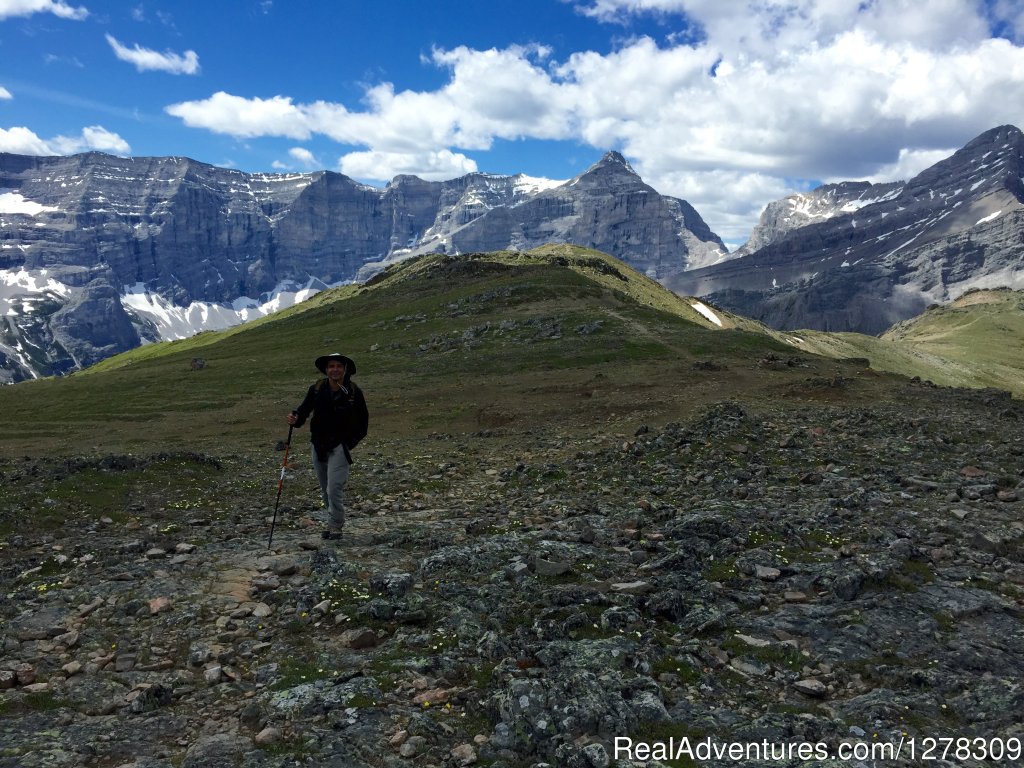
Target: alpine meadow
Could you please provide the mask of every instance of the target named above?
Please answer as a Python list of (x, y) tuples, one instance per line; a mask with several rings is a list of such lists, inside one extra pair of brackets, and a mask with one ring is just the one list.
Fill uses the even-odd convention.
[(0, 768), (1010, 768), (1024, 761), (1024, 0), (519, 0), (514, 3), (0, 0)]
[[(994, 748), (1017, 749), (1021, 675), (1022, 523), (1021, 292), (977, 291), (876, 336), (775, 331), (700, 300), (683, 298), (607, 255), (570, 245), (528, 251), (425, 256), (393, 265), (366, 283), (336, 288), (252, 323), (134, 349), (67, 376), (1, 388), (0, 562), (4, 571), (1, 765), (443, 765), (636, 765), (614, 739), (655, 745), (670, 766), (701, 764), (693, 744), (746, 744), (742, 765), (756, 765), (773, 745), (891, 749), (903, 738), (977, 737)], [(272, 542), (267, 541), (289, 412), (317, 375), (312, 359), (335, 348), (354, 358), (371, 413), (371, 433), (354, 452), (345, 536), (340, 544), (320, 541), (320, 504), (304, 430), (295, 430)]]

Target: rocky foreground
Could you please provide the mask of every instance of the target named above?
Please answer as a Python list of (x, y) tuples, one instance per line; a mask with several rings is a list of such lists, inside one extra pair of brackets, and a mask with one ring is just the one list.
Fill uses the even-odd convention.
[[(336, 547), (320, 542), (312, 474), (302, 449), (287, 480), (272, 551), (266, 539), (281, 454), (21, 459), (4, 462), (0, 602), (0, 767), (111, 766), (146, 768), (241, 766), (640, 766), (644, 755), (615, 755), (615, 737), (651, 742), (865, 745), (963, 737), (1012, 748), (1024, 735), (1024, 404), (997, 393), (940, 389), (907, 384), (906, 403), (868, 407), (833, 405), (755, 411), (735, 403), (719, 403), (691, 423), (593, 429), (593, 436), (502, 431), (367, 443), (357, 453), (347, 538)], [(707, 765), (983, 765), (977, 746), (942, 759), (832, 760), (821, 754), (695, 762)], [(688, 754), (646, 765), (691, 765)], [(808, 385), (841, 389), (841, 380)]]

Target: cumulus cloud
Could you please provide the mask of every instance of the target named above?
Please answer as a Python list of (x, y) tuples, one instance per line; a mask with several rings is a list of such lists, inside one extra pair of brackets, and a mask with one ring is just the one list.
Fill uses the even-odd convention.
[(289, 97), (277, 96), (268, 99), (258, 98), (249, 99), (222, 92), (218, 92), (207, 99), (170, 105), (164, 111), (183, 120), (186, 125), (241, 138), (251, 138), (261, 136), (280, 136), (300, 140), (308, 139), (311, 135), (309, 112), (316, 107), (297, 107)]
[(13, 127), (9, 129), (0, 128), (0, 152), (6, 152), (16, 154), (40, 156), (56, 154), (50, 150), (48, 144), (26, 127)]
[(0, 20), (11, 17), (28, 16), (38, 13), (51, 13), (61, 18), (73, 20), (83, 20), (89, 15), (89, 11), (84, 7), (73, 7), (59, 0), (0, 0)]
[(377, 180), (389, 180), (398, 175), (406, 174), (415, 175), (423, 179), (437, 181), (449, 179), (477, 171), (477, 165), (473, 160), (460, 153), (453, 153), (447, 149), (434, 152), (413, 153), (379, 152), (370, 151), (350, 153), (339, 159), (339, 168), (342, 173), (357, 178)]
[(91, 126), (83, 129), (78, 137), (57, 136), (49, 140), (42, 139), (29, 129), (24, 127), (0, 128), (0, 152), (39, 156), (67, 155), (90, 151), (99, 151), (126, 156), (131, 154), (130, 146), (118, 135), (109, 131), (101, 126)]
[(106, 34), (106, 39), (118, 59), (133, 64), (139, 72), (148, 71), (161, 71), (173, 74), (197, 74), (199, 70), (198, 55), (193, 50), (188, 50), (183, 54), (179, 54), (168, 51), (162, 53), (149, 49), (143, 48), (137, 44), (132, 48), (126, 47), (110, 34)]
[(556, 62), (542, 45), (480, 50), (464, 47), (432, 51), (427, 62), (448, 72), (445, 84), (432, 91), (399, 90), (389, 82), (368, 87), (359, 108), (328, 102), (297, 103), (287, 96), (247, 98), (220, 92), (205, 100), (175, 104), (166, 109), (190, 125), (243, 138), (282, 136), (304, 141), (317, 134), (357, 149), (340, 158), (341, 171), (359, 178), (386, 179), (400, 172), (445, 179), (477, 169), (465, 152), (488, 150), (495, 140), (544, 139), (579, 141), (600, 150), (618, 148), (655, 189), (687, 199), (728, 243), (744, 239), (765, 203), (825, 180), (906, 178), (987, 129), (1003, 123), (1024, 124), (1024, 49), (1001, 30), (1024, 24), (1018, 4), (1000, 0), (983, 6), (971, 0), (936, 0), (925, 5), (911, 0), (762, 0), (724, 4), (718, 0), (590, 0), (580, 10), (601, 20), (628, 18), (630, 14), (658, 12), (680, 34), (667, 42), (636, 36), (609, 53), (579, 51)]
[(311, 169), (316, 168), (320, 166), (319, 160), (315, 157), (313, 153), (306, 149), (301, 147), (295, 147), (288, 150), (289, 156), (298, 163), (300, 167)]
[[(946, 159), (956, 151), (959, 147), (950, 147), (942, 150), (922, 150), (900, 149), (897, 159), (892, 163), (880, 166), (863, 179), (874, 183), (880, 183), (903, 180), (908, 180), (940, 161)], [(838, 177), (825, 179), (826, 182), (837, 182), (846, 180)]]
[(12, 94), (5, 88), (0, 85), (0, 100), (9, 100), (13, 98)]

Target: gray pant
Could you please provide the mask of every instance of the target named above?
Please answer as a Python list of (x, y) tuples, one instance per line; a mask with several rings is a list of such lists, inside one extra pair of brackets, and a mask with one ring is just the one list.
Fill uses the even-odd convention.
[(325, 463), (318, 460), (315, 447), (312, 452), (313, 466), (321, 488), (324, 505), (328, 507), (328, 524), (331, 531), (340, 532), (344, 525), (344, 500), (343, 489), (349, 475), (349, 466), (343, 447), (339, 445), (330, 452)]

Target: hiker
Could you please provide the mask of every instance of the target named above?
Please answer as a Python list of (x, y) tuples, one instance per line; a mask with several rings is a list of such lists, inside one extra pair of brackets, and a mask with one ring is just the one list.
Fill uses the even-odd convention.
[(362, 391), (350, 378), (356, 373), (356, 365), (351, 359), (339, 353), (332, 353), (316, 358), (314, 365), (325, 377), (310, 386), (302, 403), (286, 417), (287, 422), (294, 427), (301, 427), (312, 413), (310, 428), (314, 467), (324, 502), (328, 509), (328, 524), (322, 535), (324, 539), (336, 540), (341, 538), (344, 525), (344, 505), (343, 490), (349, 474), (349, 466), (352, 462), (350, 451), (366, 436), (368, 429), (368, 411)]

